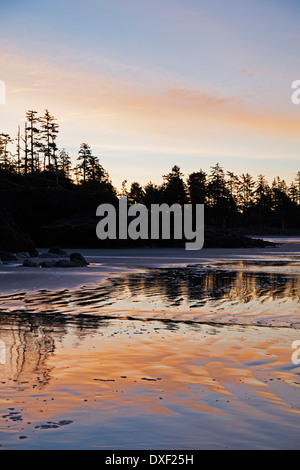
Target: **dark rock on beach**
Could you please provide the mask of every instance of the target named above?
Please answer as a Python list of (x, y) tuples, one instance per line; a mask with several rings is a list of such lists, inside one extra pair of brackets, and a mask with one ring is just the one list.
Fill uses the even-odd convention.
[(40, 267), (40, 263), (29, 258), (28, 258), (24, 260), (23, 265), (25, 267)]
[(59, 247), (56, 246), (51, 248), (48, 251), (48, 253), (57, 255), (61, 257), (67, 257), (69, 256), (67, 252), (66, 251)]
[[(47, 261), (42, 261), (40, 262), (40, 266), (43, 267), (50, 268), (55, 267), (56, 261), (54, 260), (45, 260)], [(24, 262), (23, 265), (24, 267)]]
[(66, 259), (62, 259), (55, 262), (54, 267), (72, 268), (73, 267), (81, 267), (76, 263), (70, 260)]
[(79, 253), (71, 253), (70, 257), (70, 261), (74, 262), (79, 266), (83, 267), (88, 265), (89, 264), (83, 256)]
[[(67, 260), (68, 255), (65, 251), (59, 248), (54, 248), (57, 254), (53, 253), (49, 253), (41, 254), (36, 258), (26, 258), (23, 263), (23, 267), (35, 267), (52, 268), (59, 267), (63, 268), (84, 267), (88, 266), (89, 264), (83, 256), (79, 253), (72, 253)], [(52, 259), (46, 259), (50, 257)]]
[(65, 259), (63, 259), (56, 261), (54, 266), (57, 267), (67, 267), (65, 268), (74, 267), (85, 267), (89, 265), (89, 264), (83, 256), (79, 253), (72, 253), (69, 260)]

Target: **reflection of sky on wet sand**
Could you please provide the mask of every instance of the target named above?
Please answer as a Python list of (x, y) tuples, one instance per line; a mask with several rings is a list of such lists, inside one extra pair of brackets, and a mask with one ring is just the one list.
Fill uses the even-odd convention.
[[(300, 278), (298, 274), (285, 274), (277, 272), (255, 272), (250, 268), (258, 269), (257, 263), (247, 261), (246, 271), (244, 262), (217, 264), (213, 267), (196, 266), (196, 267), (148, 269), (138, 273), (126, 274), (95, 286), (84, 286), (79, 289), (71, 290), (66, 289), (56, 292), (41, 290), (35, 293), (20, 292), (0, 296), (0, 311), (21, 314), (38, 312), (68, 315), (83, 314), (107, 317), (133, 317), (142, 319), (161, 318), (166, 319), (229, 324), (250, 324), (274, 326), (287, 326), (300, 327), (299, 313), (300, 299)], [(269, 262), (267, 266), (271, 269), (276, 263)]]
[[(71, 321), (57, 317), (55, 322), (50, 321), (47, 315), (11, 316), (1, 315), (1, 336), (6, 344), (7, 359), (5, 365), (0, 365), (1, 376), (0, 387), (0, 443), (6, 448), (191, 448), (285, 447), (292, 448), (297, 444), (296, 428), (299, 423), (299, 368), (291, 363), (291, 346), (296, 330), (281, 328), (199, 325), (157, 321), (75, 318)], [(261, 434), (262, 429), (273, 429), (270, 433)]]
[(292, 342), (299, 339), (299, 313), (300, 279), (297, 273), (278, 271), (278, 262), (262, 262), (220, 262), (213, 265), (147, 269), (114, 277), (101, 284), (57, 291), (17, 292), (0, 295), (0, 339), (5, 342), (6, 363), (0, 365), (0, 443), (3, 449), (83, 448), (128, 449), (299, 448), (300, 403), (299, 399), (300, 367), (291, 363)]

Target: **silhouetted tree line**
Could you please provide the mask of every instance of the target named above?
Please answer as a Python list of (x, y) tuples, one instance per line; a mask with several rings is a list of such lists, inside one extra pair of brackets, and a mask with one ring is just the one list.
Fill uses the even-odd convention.
[(169, 204), (177, 203), (182, 204), (189, 203), (205, 205), (206, 220), (213, 225), (217, 225), (223, 228), (248, 226), (257, 228), (272, 227), (284, 229), (300, 227), (300, 170), (289, 186), (280, 176), (275, 178), (270, 185), (263, 174), (259, 174), (256, 181), (249, 173), (238, 175), (230, 171), (226, 172), (218, 163), (211, 167), (211, 171), (207, 173), (202, 170), (189, 174), (185, 182), (179, 167), (175, 165), (169, 174), (163, 176), (163, 183), (160, 187), (151, 182), (143, 187), (137, 182), (132, 183), (128, 192), (124, 183), (122, 193), (127, 196), (130, 203), (139, 202), (148, 206), (152, 203), (161, 203), (165, 202)]
[(69, 153), (64, 148), (59, 149), (57, 145), (57, 137), (59, 133), (59, 125), (56, 118), (46, 110), (43, 116), (38, 116), (37, 111), (29, 110), (26, 114), (25, 124), (22, 130), (19, 125), (16, 138), (12, 138), (8, 133), (0, 133), (0, 170), (2, 174), (11, 174), (23, 176), (28, 183), (42, 185), (42, 178), (48, 185), (52, 180), (57, 185), (75, 184), (86, 188), (90, 191), (97, 190), (101, 186), (102, 190), (116, 196), (116, 191), (113, 187), (108, 174), (101, 165), (98, 157), (94, 156), (88, 143), (82, 143), (78, 152), (77, 160), (78, 164), (73, 168)]
[(128, 190), (124, 179), (119, 194), (113, 186), (108, 174), (87, 143), (82, 143), (78, 151), (77, 164), (73, 168), (69, 153), (64, 149), (57, 148), (57, 137), (60, 129), (56, 119), (47, 109), (42, 117), (36, 111), (30, 110), (26, 114), (26, 120), (22, 130), (19, 125), (15, 139), (6, 133), (0, 133), (0, 168), (1, 182), (5, 176), (16, 175), (27, 183), (41, 185), (42, 178), (55, 185), (75, 187), (94, 194), (106, 194), (108, 200), (117, 201), (117, 195), (128, 196), (128, 204), (141, 203), (148, 207), (152, 204), (184, 204), (188, 203), (205, 204), (205, 216), (208, 223), (224, 228), (241, 227), (252, 227), (258, 228), (271, 227), (283, 229), (300, 227), (300, 170), (289, 185), (278, 176), (269, 184), (264, 175), (260, 174), (256, 180), (248, 172), (238, 175), (233, 172), (225, 171), (218, 163), (212, 166), (209, 173), (202, 170), (191, 172), (186, 179), (176, 164), (169, 173), (163, 176), (163, 182), (159, 186), (150, 181), (144, 186), (134, 181)]

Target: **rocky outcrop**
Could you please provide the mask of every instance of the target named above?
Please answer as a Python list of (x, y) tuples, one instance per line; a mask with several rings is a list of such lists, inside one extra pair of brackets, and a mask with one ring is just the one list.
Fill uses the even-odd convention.
[[(100, 197), (84, 194), (79, 190), (59, 188), (29, 188), (10, 190), (0, 190), (0, 250), (7, 251), (14, 253), (23, 251), (28, 252), (30, 256), (36, 258), (38, 254), (35, 249), (35, 245), (43, 247), (52, 247), (44, 257), (49, 259), (68, 258), (66, 252), (57, 247), (63, 247), (75, 249), (82, 248), (104, 248), (167, 247), (185, 247), (185, 240), (108, 240), (99, 240), (96, 235), (96, 227), (100, 218), (95, 216), (98, 203), (109, 202)], [(208, 248), (213, 247), (233, 248), (256, 247), (268, 246), (268, 243), (261, 240), (255, 240), (238, 233), (234, 229), (226, 230), (219, 229), (216, 225), (208, 226), (209, 218), (207, 218), (205, 224), (205, 237), (204, 246)], [(34, 239), (35, 243), (31, 240), (27, 233)]]
[(48, 250), (48, 253), (57, 255), (61, 257), (68, 257), (68, 253), (64, 250), (57, 246), (53, 247)]
[(24, 260), (23, 265), (25, 267), (40, 267), (40, 263), (29, 258)]
[[(32, 267), (55, 268), (62, 268), (85, 267), (89, 265), (85, 258), (79, 253), (71, 253), (69, 259), (67, 259), (68, 255), (65, 251), (55, 246), (55, 249), (51, 249), (48, 251), (52, 251), (52, 253), (41, 253), (38, 258), (28, 258), (24, 260), (23, 265), (25, 267)], [(53, 250), (57, 252), (53, 253)], [(46, 259), (50, 257), (52, 259)]]
[(87, 266), (89, 264), (83, 256), (79, 253), (71, 253), (70, 256), (70, 261), (77, 264), (78, 266), (83, 267)]
[(262, 248), (274, 245), (273, 243), (265, 241), (260, 239), (256, 239), (245, 236), (241, 233), (230, 230), (219, 230), (214, 227), (209, 226), (205, 228), (205, 236), (204, 247), (207, 248), (257, 248), (261, 247)]
[[(59, 220), (42, 228), (39, 236), (44, 240), (44, 243), (55, 243), (70, 247), (101, 248), (123, 248), (146, 247), (185, 247), (185, 240), (129, 240), (131, 239), (123, 240), (99, 240), (96, 235), (96, 226), (100, 219), (95, 216), (86, 214)], [(272, 243), (261, 240), (248, 237), (234, 230), (224, 230), (213, 226), (205, 225), (204, 248), (253, 248), (271, 246)]]

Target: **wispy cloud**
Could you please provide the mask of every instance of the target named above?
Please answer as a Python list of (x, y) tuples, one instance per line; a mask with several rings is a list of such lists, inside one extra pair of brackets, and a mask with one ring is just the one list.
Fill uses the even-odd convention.
[(242, 75), (243, 74), (250, 77), (254, 76), (255, 74), (254, 72), (250, 71), (247, 69), (242, 69), (239, 71)]
[[(242, 96), (228, 95), (221, 90), (191, 87), (189, 83), (180, 82), (163, 76), (152, 77), (150, 81), (141, 80), (142, 75), (147, 75), (147, 71), (140, 69), (139, 74), (125, 73), (124, 66), (116, 62), (104, 71), (68, 62), (60, 64), (46, 57), (5, 50), (0, 56), (0, 70), (5, 70), (5, 80), (7, 84), (7, 104), (0, 117), (0, 129), (15, 134), (17, 125), (23, 122), (26, 110), (35, 109), (41, 114), (46, 107), (57, 117), (60, 124), (59, 145), (70, 147), (75, 159), (81, 142), (87, 141), (98, 153), (109, 155), (106, 166), (115, 182), (121, 181), (126, 167), (130, 164), (130, 175), (142, 181), (144, 178), (157, 180), (163, 166), (162, 155), (167, 163), (175, 157), (177, 162), (190, 162), (189, 166), (198, 164), (197, 156), (205, 159), (212, 154), (214, 159), (232, 161), (253, 160), (257, 163), (263, 156), (266, 161), (285, 159), (288, 154), (290, 162), (298, 162), (296, 149), (300, 141), (300, 127), (299, 116), (294, 112), (277, 113), (256, 104), (247, 105)], [(115, 154), (115, 161), (110, 157)]]
[(16, 105), (21, 103), (28, 108), (33, 106), (54, 108), (53, 111), (58, 110), (63, 118), (71, 113), (79, 113), (83, 120), (100, 124), (106, 121), (117, 128), (129, 129), (144, 133), (174, 133), (174, 140), (177, 132), (196, 133), (200, 136), (213, 126), (220, 131), (228, 129), (270, 134), (275, 137), (285, 136), (299, 141), (300, 129), (299, 119), (291, 114), (276, 115), (272, 112), (257, 108), (248, 109), (240, 98), (232, 96), (223, 96), (218, 92), (208, 91), (204, 89), (192, 89), (181, 83), (163, 81), (151, 90), (144, 84), (131, 78), (125, 79), (117, 74), (111, 75), (78, 68), (69, 64), (64, 69), (42, 59), (37, 60), (6, 55), (0, 61), (0, 69), (6, 68), (6, 80), (11, 101)]

